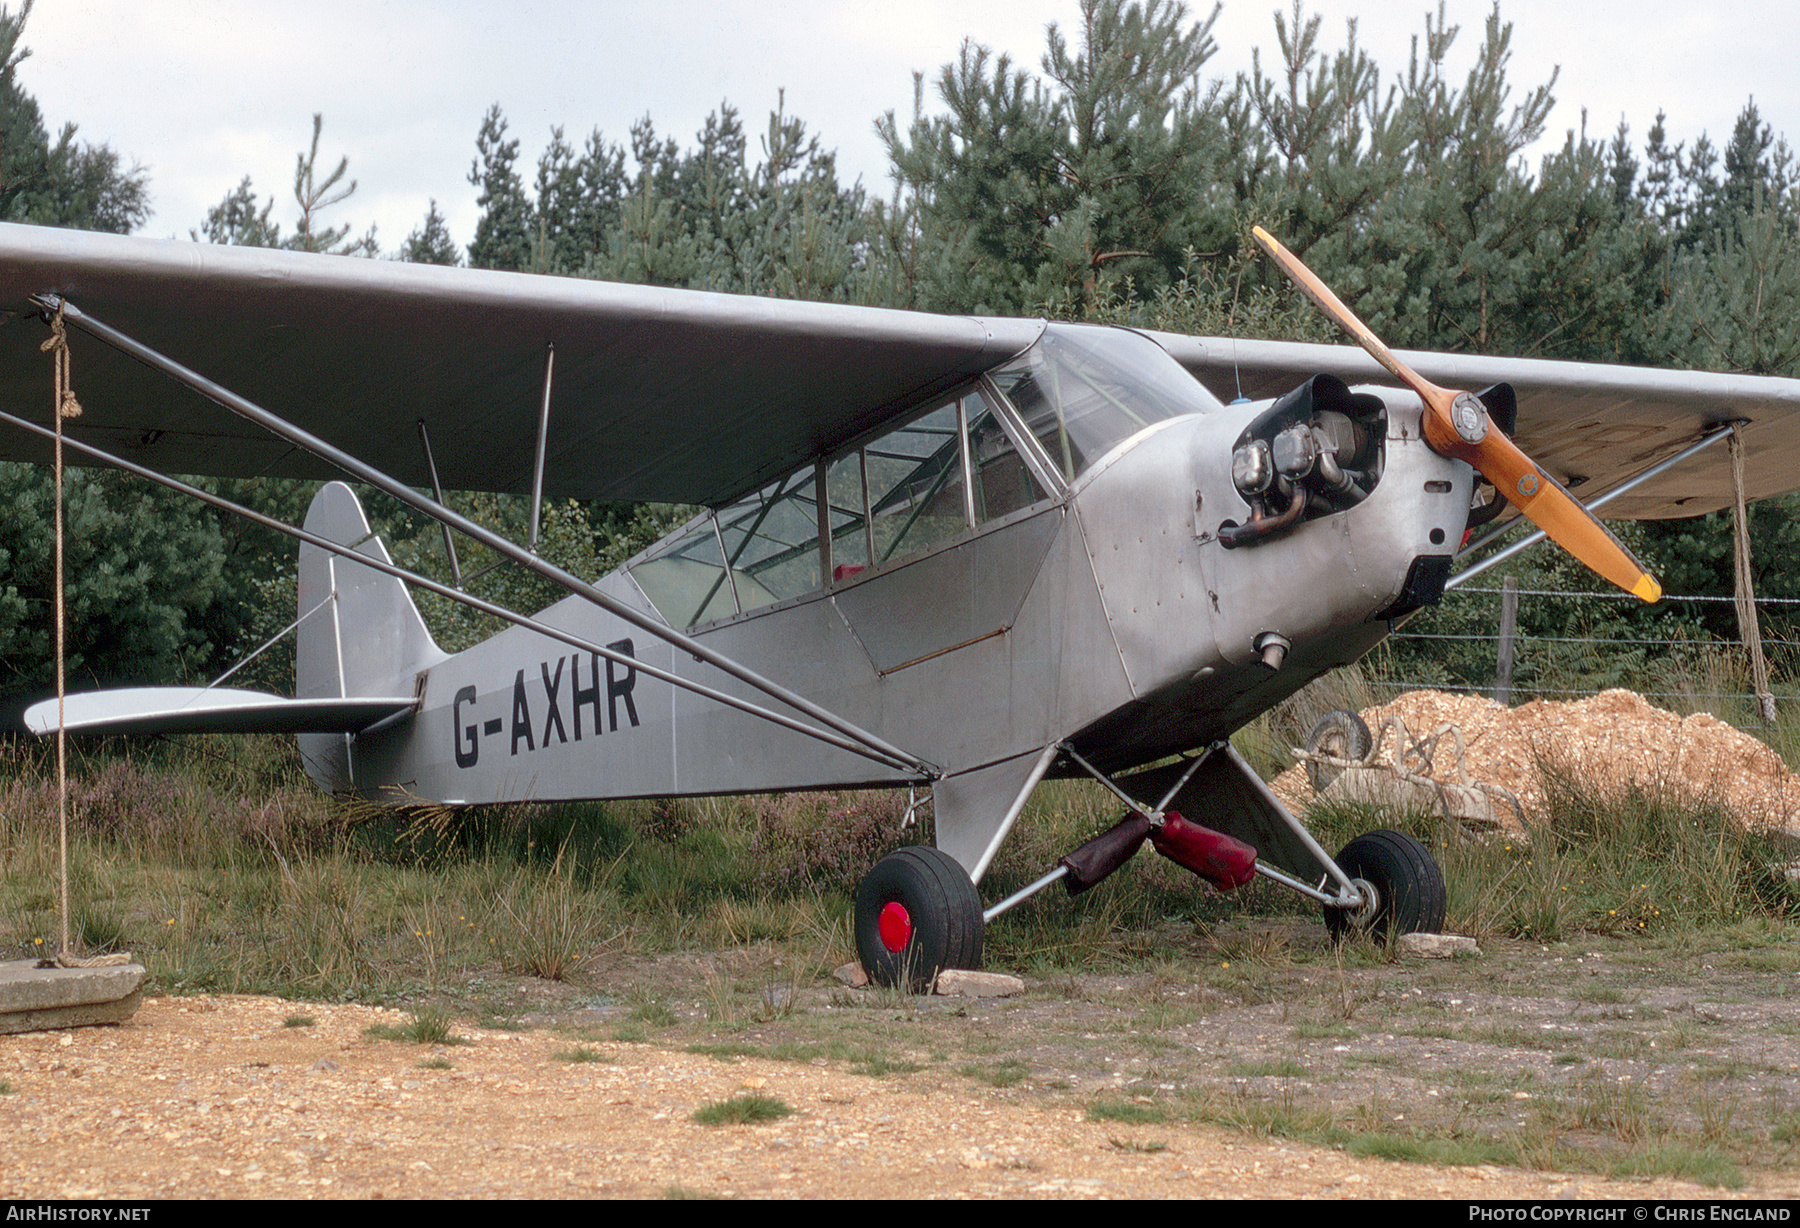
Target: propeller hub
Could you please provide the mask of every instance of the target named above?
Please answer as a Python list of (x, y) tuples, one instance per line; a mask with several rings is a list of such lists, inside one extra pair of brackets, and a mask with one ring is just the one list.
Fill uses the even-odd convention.
[(1450, 413), (1452, 425), (1461, 440), (1468, 445), (1479, 445), (1487, 436), (1489, 420), (1485, 405), (1471, 393), (1459, 391), (1452, 403)]

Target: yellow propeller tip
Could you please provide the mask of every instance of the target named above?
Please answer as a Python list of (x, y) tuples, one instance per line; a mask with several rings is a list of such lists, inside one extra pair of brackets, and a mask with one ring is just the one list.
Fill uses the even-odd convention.
[(1659, 601), (1664, 593), (1659, 581), (1645, 573), (1631, 588), (1631, 592), (1647, 603), (1655, 603)]

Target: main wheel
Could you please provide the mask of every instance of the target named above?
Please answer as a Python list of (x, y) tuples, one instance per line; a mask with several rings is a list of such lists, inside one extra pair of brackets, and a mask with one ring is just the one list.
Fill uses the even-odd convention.
[[(1368, 756), (1374, 744), (1369, 728), (1358, 714), (1345, 710), (1334, 710), (1321, 717), (1307, 736), (1306, 750), (1346, 760), (1362, 760)], [(1315, 795), (1320, 795), (1341, 773), (1341, 768), (1309, 760), (1307, 766), (1308, 776)]]
[(935, 847), (913, 846), (894, 851), (875, 865), (858, 886), (854, 916), (857, 949), (863, 967), (874, 982), (916, 993), (926, 989), (943, 968), (978, 968), (981, 964), (984, 922), (977, 889), (959, 863)]
[(1446, 889), (1441, 870), (1426, 848), (1412, 837), (1394, 830), (1379, 830), (1355, 838), (1338, 854), (1337, 863), (1369, 898), (1362, 909), (1324, 908), (1324, 920), (1334, 940), (1340, 940), (1352, 930), (1364, 930), (1379, 936), (1395, 933), (1438, 933), (1443, 927), (1446, 910)]

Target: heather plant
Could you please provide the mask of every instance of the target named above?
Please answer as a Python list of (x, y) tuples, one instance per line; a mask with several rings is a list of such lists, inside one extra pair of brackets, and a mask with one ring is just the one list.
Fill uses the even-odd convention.
[(834, 890), (850, 896), (867, 870), (886, 853), (907, 843), (930, 843), (929, 835), (916, 825), (907, 828), (908, 794), (900, 790), (856, 793), (780, 794), (746, 800), (756, 825), (750, 847), (758, 889), (779, 893), (808, 889)]

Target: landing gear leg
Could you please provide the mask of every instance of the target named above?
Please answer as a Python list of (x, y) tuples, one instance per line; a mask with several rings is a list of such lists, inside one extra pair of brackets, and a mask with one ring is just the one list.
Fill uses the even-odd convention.
[(979, 896), (967, 872), (952, 858), (933, 847), (911, 846), (897, 851), (880, 860), (858, 886), (853, 919), (858, 953), (865, 971), (875, 983), (917, 993), (928, 989), (938, 972), (946, 968), (977, 968), (981, 965), (984, 924)]

